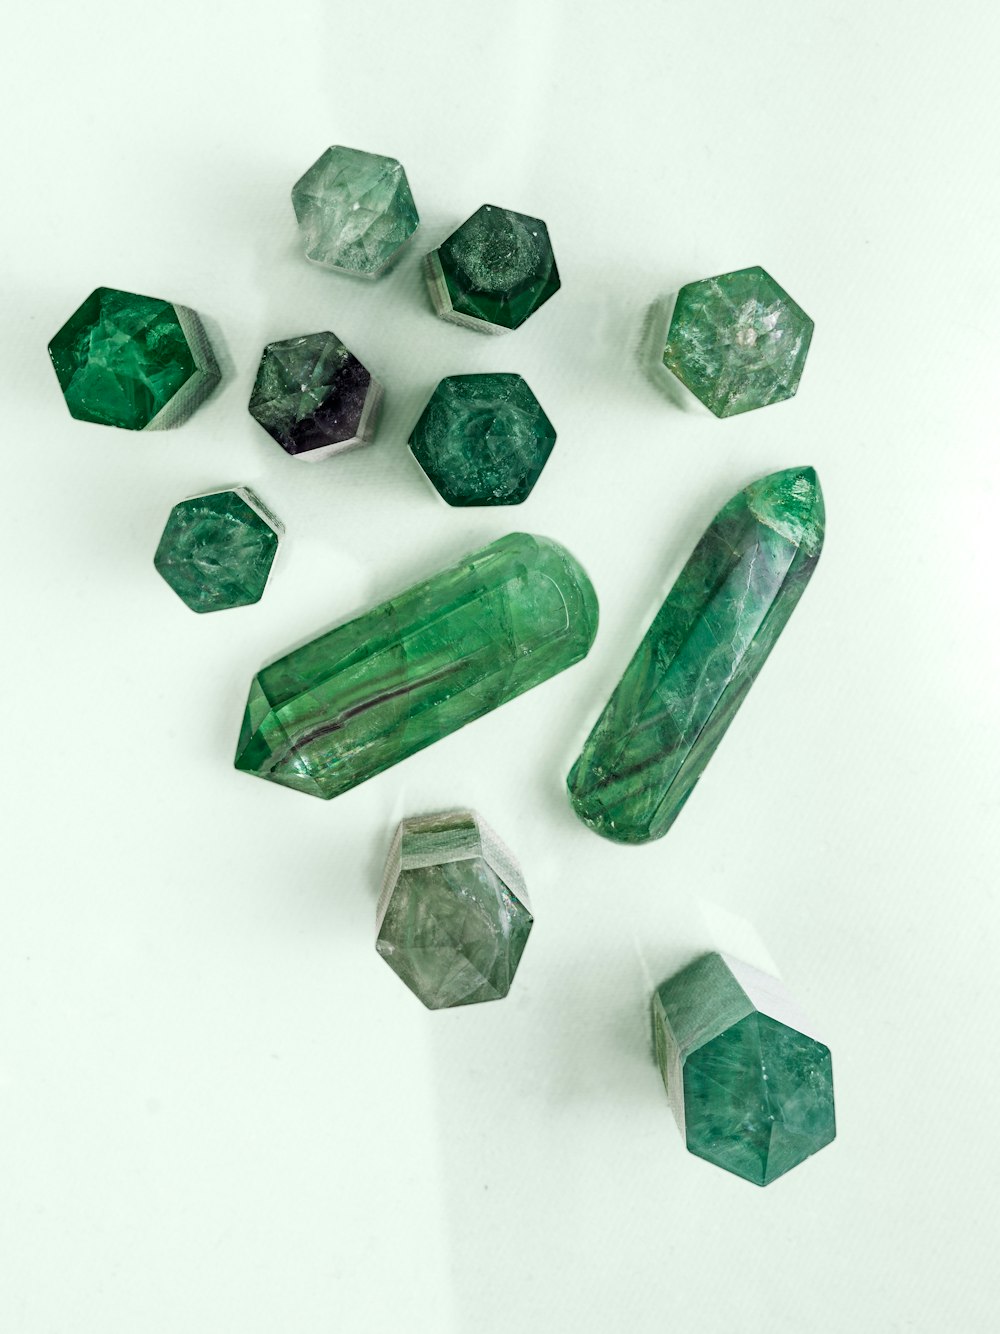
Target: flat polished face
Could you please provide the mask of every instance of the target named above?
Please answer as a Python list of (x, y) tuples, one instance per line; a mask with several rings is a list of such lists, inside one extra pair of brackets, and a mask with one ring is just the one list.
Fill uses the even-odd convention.
[(483, 205), (434, 252), (440, 268), (440, 303), (465, 320), (506, 329), (517, 328), (559, 289), (561, 284), (546, 225), (542, 220), (491, 205)]
[(279, 543), (279, 529), (253, 493), (245, 489), (213, 493), (186, 500), (173, 507), (154, 556), (154, 567), (188, 607), (199, 613), (225, 610), (258, 602), (264, 592)]

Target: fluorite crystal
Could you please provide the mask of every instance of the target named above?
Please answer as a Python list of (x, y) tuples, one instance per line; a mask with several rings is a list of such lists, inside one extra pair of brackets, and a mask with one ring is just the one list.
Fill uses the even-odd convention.
[(727, 417), (790, 398), (798, 389), (813, 331), (813, 322), (764, 269), (756, 266), (688, 284), (678, 292), (663, 354), (663, 364), (718, 417)]
[(578, 815), (598, 833), (621, 842), (639, 843), (662, 837), (669, 829), (700, 776), (800, 598), (819, 558), (824, 536), (824, 504), (818, 479), (812, 468), (796, 468), (766, 476), (739, 493), (716, 516), (680, 574), (586, 742), (567, 779), (571, 800)]
[(383, 391), (364, 366), (332, 332), (321, 332), (269, 344), (264, 350), (249, 403), (249, 412), (290, 456), (308, 460), (318, 460), (370, 442), (373, 435)]
[(813, 1036), (780, 982), (734, 959), (715, 953), (703, 957), (662, 984), (653, 996), (653, 1022), (656, 1057), (673, 1110), (689, 1151), (757, 1185), (765, 1186), (835, 1139), (835, 1116), (830, 1049)]
[(198, 315), (189, 309), (155, 298), (104, 287), (96, 289), (63, 325), (47, 347), (69, 411), (76, 419), (135, 430), (173, 426), (189, 415), (219, 381), (219, 370)]
[(504, 332), (518, 327), (560, 288), (560, 281), (546, 225), (542, 220), (491, 205), (483, 205), (427, 257), (426, 268), (431, 296), (438, 314), (444, 319), (487, 332)]
[(193, 497), (173, 506), (154, 556), (155, 568), (189, 608), (200, 613), (229, 609), (258, 602), (266, 586), (283, 528), (279, 521), (249, 488), (242, 487)]
[(454, 506), (519, 504), (528, 497), (554, 445), (556, 432), (524, 379), (518, 374), (492, 373), (452, 376), (440, 381), (411, 435), (409, 444), (415, 457), (443, 499)]
[(586, 657), (597, 629), (597, 600), (587, 575), (570, 553), (550, 539), (517, 533), (508, 535), (357, 618), (334, 629), (259, 671), (252, 682), (236, 756), (236, 768), (326, 799), (339, 795)]
[(341, 146), (328, 148), (292, 188), (292, 203), (305, 242), (307, 258), (319, 265), (366, 277), (376, 277), (385, 269), (417, 227), (419, 219), (403, 166), (395, 159)]
[(436, 1009), (499, 999), (507, 996), (533, 923), (522, 875), (508, 850), (482, 818), (469, 811), (404, 819), (397, 830), (387, 861), (377, 913), (377, 951), (427, 1008)]

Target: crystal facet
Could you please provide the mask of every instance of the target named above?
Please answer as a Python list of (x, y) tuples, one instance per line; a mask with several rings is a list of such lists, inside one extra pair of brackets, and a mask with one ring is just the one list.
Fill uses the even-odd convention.
[(490, 205), (483, 205), (426, 258), (427, 278), (435, 308), (442, 318), (487, 332), (504, 332), (518, 327), (559, 289), (561, 284), (545, 222), (539, 219)]
[(189, 608), (198, 613), (225, 610), (258, 602), (264, 592), (283, 529), (279, 521), (250, 489), (243, 487), (196, 496), (173, 506), (154, 556), (154, 567)]
[(587, 576), (570, 552), (546, 538), (514, 532), (355, 619), (341, 625), (259, 671), (252, 682), (236, 757), (236, 768), (329, 800), (583, 659), (589, 650), (597, 628), (597, 599)]
[(190, 414), (219, 381), (219, 370), (200, 321), (192, 310), (155, 298), (104, 287), (96, 289), (63, 325), (47, 347), (69, 411), (76, 419), (133, 430), (173, 426)]
[(389, 854), (377, 914), (377, 951), (426, 1007), (436, 1009), (499, 999), (508, 994), (533, 922), (521, 874), (512, 856), (486, 822), (471, 811), (404, 819), (398, 828)]
[(366, 277), (376, 277), (384, 270), (417, 227), (419, 219), (404, 169), (396, 159), (335, 145), (327, 149), (292, 188), (292, 202), (305, 243), (307, 259), (323, 266)]
[(556, 432), (524, 379), (518, 374), (492, 373), (452, 376), (440, 381), (410, 437), (411, 450), (437, 491), (450, 506), (517, 505), (528, 497), (555, 443)]
[(249, 403), (249, 412), (289, 455), (306, 460), (318, 460), (370, 442), (373, 435), (383, 390), (362, 364), (332, 332), (323, 332), (272, 343), (264, 349)]
[(738, 961), (717, 953), (706, 955), (662, 984), (653, 996), (653, 1026), (657, 1060), (675, 1116), (690, 1152), (756, 1184), (765, 1186), (835, 1139), (835, 1116), (830, 1049), (811, 1034), (780, 982)]
[(669, 829), (700, 776), (800, 598), (818, 560), (824, 537), (824, 504), (818, 478), (812, 468), (796, 468), (770, 475), (741, 490), (717, 515), (691, 555), (598, 720), (567, 780), (571, 801), (580, 818), (599, 834), (621, 842), (639, 843), (662, 837)]
[(752, 267), (688, 284), (680, 290), (673, 310), (662, 363), (718, 417), (727, 417), (790, 398), (797, 392), (813, 332), (813, 321), (761, 267)]

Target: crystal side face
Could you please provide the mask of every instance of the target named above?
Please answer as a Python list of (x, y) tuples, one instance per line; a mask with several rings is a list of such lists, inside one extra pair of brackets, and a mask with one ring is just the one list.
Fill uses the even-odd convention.
[(389, 854), (377, 914), (377, 952), (427, 1008), (437, 1009), (500, 999), (507, 996), (533, 923), (522, 876), (513, 858), (490, 827), (474, 812), (453, 813), (406, 819), (399, 825)]
[(599, 834), (619, 842), (640, 843), (660, 838), (669, 830), (715, 750), (799, 600), (816, 566), (823, 545), (825, 518), (821, 487), (813, 468), (795, 468), (767, 476), (744, 489), (717, 514), (681, 572), (584, 745), (567, 781), (571, 802), (579, 817)]
[(154, 556), (155, 569), (191, 610), (202, 614), (257, 603), (265, 590), (283, 530), (282, 525), (249, 488), (237, 488), (194, 497), (173, 506)]
[(517, 374), (495, 373), (452, 376), (440, 381), (410, 436), (410, 450), (442, 498), (452, 506), (517, 505), (526, 499), (538, 479), (556, 440), (555, 430), (526, 382)]
[(542, 220), (491, 205), (483, 205), (427, 257), (426, 272), (431, 296), (438, 314), (444, 319), (488, 332), (503, 332), (517, 328), (560, 288), (561, 284), (546, 225)]
[(718, 417), (728, 417), (793, 397), (799, 387), (813, 332), (813, 321), (761, 267), (751, 267), (689, 284), (679, 290), (663, 354), (663, 364)]
[(672, 1107), (689, 1151), (757, 1185), (765, 1186), (832, 1141), (836, 1132), (830, 1048), (813, 1036), (781, 983), (727, 956), (711, 953), (663, 983), (654, 994), (652, 1005), (656, 1057)]
[(335, 334), (327, 331), (272, 343), (264, 349), (249, 403), (249, 412), (290, 456), (314, 462), (371, 442), (382, 397), (381, 387)]
[(262, 669), (252, 681), (235, 761), (236, 768), (327, 800), (343, 793), (581, 660), (588, 652), (597, 629), (598, 601), (586, 573), (566, 549), (546, 538), (514, 532)]
[(309, 260), (322, 266), (373, 279), (384, 271), (418, 226), (419, 219), (405, 171), (396, 159), (341, 146), (334, 146), (325, 151), (292, 188), (292, 202)]
[(70, 317), (47, 346), (68, 409), (75, 419), (132, 430), (174, 426), (192, 412), (220, 380), (219, 369), (199, 318), (192, 310), (155, 298), (104, 287), (96, 289)]

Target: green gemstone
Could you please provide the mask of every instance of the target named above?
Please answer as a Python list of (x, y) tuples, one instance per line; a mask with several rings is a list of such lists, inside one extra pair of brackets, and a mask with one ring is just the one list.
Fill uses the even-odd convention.
[(533, 923), (521, 874), (510, 854), (483, 819), (470, 811), (407, 819), (399, 825), (388, 859), (377, 914), (377, 952), (430, 1010), (499, 999), (507, 995)]
[(448, 377), (439, 383), (408, 441), (413, 454), (442, 498), (452, 506), (472, 506), (518, 504), (528, 498), (555, 443), (556, 432), (526, 382), (519, 374), (492, 373)]
[(154, 556), (154, 567), (189, 608), (199, 613), (223, 610), (256, 603), (264, 593), (283, 527), (249, 488), (239, 488), (197, 496), (173, 506)]
[(718, 953), (705, 956), (662, 984), (653, 996), (653, 1025), (657, 1059), (667, 1092), (689, 1151), (757, 1185), (765, 1186), (835, 1139), (835, 1114), (830, 1050), (808, 1032), (781, 982)]
[(96, 288), (47, 345), (69, 411), (76, 419), (134, 430), (174, 425), (188, 415), (219, 381), (219, 370), (198, 316), (191, 310), (158, 299), (108, 288)]
[(818, 478), (810, 467), (770, 474), (739, 493), (716, 516), (680, 574), (586, 742), (568, 777), (569, 796), (579, 817), (597, 832), (619, 842), (639, 843), (663, 837), (677, 817), (800, 598), (819, 558), (824, 536), (824, 505)]
[(292, 202), (305, 243), (307, 258), (319, 265), (370, 278), (380, 275), (418, 226), (419, 218), (403, 166), (396, 159), (341, 146), (332, 146), (309, 168), (292, 189)]
[(483, 205), (433, 252), (427, 258), (427, 278), (436, 310), (442, 318), (488, 332), (504, 332), (518, 327), (560, 288), (560, 280), (545, 222), (539, 219), (490, 205)]
[(515, 532), (263, 668), (252, 681), (235, 762), (238, 769), (329, 800), (585, 658), (597, 630), (597, 599), (587, 576), (570, 552), (548, 539)]
[(664, 365), (718, 417), (727, 417), (793, 397), (799, 386), (813, 331), (813, 321), (761, 267), (752, 267), (688, 284), (679, 291), (673, 312), (663, 356)]

